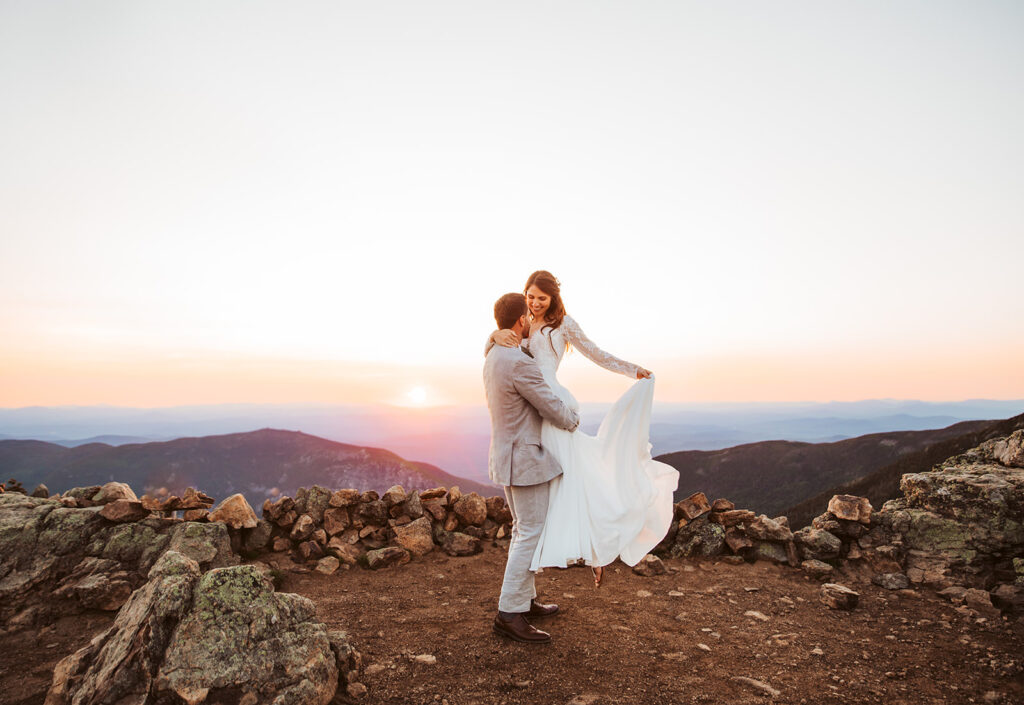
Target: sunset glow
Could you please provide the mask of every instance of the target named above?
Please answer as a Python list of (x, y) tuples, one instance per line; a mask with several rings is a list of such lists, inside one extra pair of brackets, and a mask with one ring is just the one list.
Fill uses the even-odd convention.
[[(601, 5), (399, 3), (400, 7), (310, 1), (301, 13), (276, 3), (142, 3), (63, 13), (44, 3), (5, 3), (0, 10), (0, 87), (12, 107), (0, 119), (0, 407), (77, 404), (164, 405), (235, 402), (379, 403), (415, 407), (484, 403), (480, 374), (494, 299), (522, 287), (531, 270), (547, 268), (562, 280), (567, 308), (598, 346), (657, 373), (657, 402), (1024, 398), (1024, 247), (1019, 194), (1024, 193), (1024, 8), (1006, 3), (832, 5), (792, 2), (736, 7), (696, 2)], [(631, 381), (596, 368), (576, 353), (565, 364), (563, 380), (581, 401), (612, 401)]]

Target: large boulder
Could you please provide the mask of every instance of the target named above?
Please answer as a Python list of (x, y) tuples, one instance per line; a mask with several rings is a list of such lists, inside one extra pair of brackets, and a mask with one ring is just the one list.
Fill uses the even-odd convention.
[[(883, 550), (888, 543), (899, 551), (904, 572), (911, 582), (944, 587), (952, 584), (987, 590), (999, 583), (1008, 584), (1014, 582), (1011, 558), (1024, 555), (1024, 472), (1020, 458), (1024, 441), (1024, 430), (1019, 430), (1007, 437), (992, 439), (960, 455), (948, 459), (930, 471), (902, 475), (900, 486), (903, 496), (887, 502), (872, 518), (872, 531), (858, 541)], [(897, 572), (891, 568), (882, 572)]]
[(84, 508), (67, 507), (57, 500), (27, 497), (21, 494), (5, 493), (0, 501), (0, 624), (20, 615), (33, 614), (26, 624), (41, 624), (88, 609), (117, 609), (132, 591), (145, 583), (147, 574), (161, 555), (170, 548), (197, 561), (202, 569), (238, 563), (238, 557), (232, 552), (226, 525), (188, 522), (150, 516), (137, 521), (114, 523), (104, 517), (119, 507), (138, 507), (134, 500), (117, 500), (103, 505)]
[(78, 652), (58, 664), (46, 705), (161, 702), (212, 703), (225, 701), (285, 705), (311, 703), (327, 705), (338, 688), (338, 657), (324, 626), (315, 619), (315, 604), (301, 596), (275, 593), (270, 581), (257, 566), (237, 566), (211, 570), (200, 577), (199, 565), (176, 552), (168, 550), (151, 571), (149, 582), (130, 597), (111, 627)]
[(149, 581), (132, 595), (119, 613), (112, 626), (95, 637), (90, 644), (59, 662), (55, 668), (52, 684), (45, 701), (45, 705), (88, 705), (119, 702), (148, 703), (155, 677), (172, 634), (191, 602), (193, 588), (200, 575), (198, 564), (175, 551), (167, 551), (149, 572)]

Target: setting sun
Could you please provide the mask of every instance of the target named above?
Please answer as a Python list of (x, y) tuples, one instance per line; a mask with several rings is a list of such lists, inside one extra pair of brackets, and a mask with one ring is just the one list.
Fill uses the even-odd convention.
[(416, 406), (422, 406), (426, 404), (428, 396), (427, 391), (424, 387), (418, 386), (413, 388), (408, 392), (407, 397), (409, 404)]

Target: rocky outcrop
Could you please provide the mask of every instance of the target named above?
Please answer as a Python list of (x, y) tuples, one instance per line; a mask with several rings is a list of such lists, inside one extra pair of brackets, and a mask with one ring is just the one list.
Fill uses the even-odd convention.
[(897, 565), (913, 585), (925, 584), (940, 588), (956, 585), (990, 591), (1004, 585), (1019, 588), (1017, 566), (1024, 556), (1024, 430), (1019, 430), (1008, 437), (990, 440), (963, 454), (949, 459), (929, 472), (903, 475), (900, 486), (904, 497), (888, 501), (878, 513), (872, 530), (857, 540), (868, 559), (880, 564)]
[(339, 687), (356, 683), (361, 658), (342, 633), (329, 631), (314, 618), (315, 607), (310, 600), (296, 595), (275, 593), (272, 584), (256, 566), (219, 567), (201, 575), (199, 564), (175, 551), (166, 551), (150, 571), (147, 583), (135, 592), (120, 611), (113, 625), (82, 649), (59, 663), (45, 705), (87, 705), (116, 702), (147, 704), (184, 702), (193, 705), (208, 702), (274, 703), (280, 705), (330, 702)]
[[(67, 507), (60, 500), (29, 497), (18, 493), (0, 493), (0, 624), (14, 623), (22, 625), (48, 622), (57, 617), (88, 609), (116, 610), (127, 600), (132, 591), (144, 583), (149, 570), (165, 551), (172, 548), (196, 561), (205, 569), (237, 563), (239, 559), (231, 550), (228, 532), (223, 524), (197, 523), (146, 515), (141, 520), (130, 521), (121, 512), (109, 519), (110, 507), (135, 506), (136, 501), (121, 497), (108, 503), (84, 508)], [(89, 488), (89, 498), (96, 496), (101, 488)]]

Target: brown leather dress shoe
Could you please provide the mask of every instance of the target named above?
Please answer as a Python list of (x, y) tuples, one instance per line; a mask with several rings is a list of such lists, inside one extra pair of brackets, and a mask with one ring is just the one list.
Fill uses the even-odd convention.
[(527, 616), (532, 617), (546, 617), (558, 614), (559, 608), (557, 604), (546, 604), (540, 603), (535, 597), (531, 602)]
[(551, 638), (548, 633), (537, 629), (528, 623), (523, 614), (517, 614), (512, 618), (506, 621), (500, 614), (495, 617), (493, 625), (493, 631), (502, 636), (524, 643), (549, 643)]

